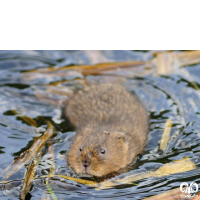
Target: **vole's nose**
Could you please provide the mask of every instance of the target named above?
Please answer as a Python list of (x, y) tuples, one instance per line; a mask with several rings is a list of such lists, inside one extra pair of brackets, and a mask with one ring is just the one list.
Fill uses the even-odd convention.
[(86, 168), (90, 166), (90, 162), (88, 160), (84, 160), (83, 162), (83, 166)]

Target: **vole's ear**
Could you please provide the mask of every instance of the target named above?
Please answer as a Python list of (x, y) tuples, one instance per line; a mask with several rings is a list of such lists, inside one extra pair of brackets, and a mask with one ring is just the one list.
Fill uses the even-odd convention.
[(120, 147), (123, 147), (128, 146), (128, 143), (125, 136), (125, 133), (121, 132), (116, 132), (113, 134), (115, 138), (115, 141), (116, 139)]

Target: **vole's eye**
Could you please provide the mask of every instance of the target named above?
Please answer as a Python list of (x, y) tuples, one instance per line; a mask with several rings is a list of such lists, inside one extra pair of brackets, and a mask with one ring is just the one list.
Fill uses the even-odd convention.
[(79, 147), (81, 148), (78, 150), (82, 151), (83, 149), (83, 147)]
[(102, 148), (100, 151), (101, 154), (105, 154), (105, 150)]

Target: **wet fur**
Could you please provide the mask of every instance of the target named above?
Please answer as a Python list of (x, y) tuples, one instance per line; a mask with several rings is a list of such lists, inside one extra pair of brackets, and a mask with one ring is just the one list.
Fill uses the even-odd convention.
[[(64, 111), (65, 115), (76, 129), (76, 135), (67, 154), (67, 159), (69, 166), (79, 174), (85, 173), (82, 163), (84, 159), (90, 160), (91, 164), (87, 171), (88, 174), (100, 177), (123, 168), (132, 162), (135, 157), (143, 151), (146, 141), (148, 130), (148, 118), (146, 110), (136, 95), (131, 94), (123, 87), (117, 84), (103, 84), (98, 86), (91, 86), (77, 92), (67, 103)], [(100, 153), (101, 148), (105, 149), (105, 155)], [(83, 147), (83, 151), (80, 153), (80, 147)]]

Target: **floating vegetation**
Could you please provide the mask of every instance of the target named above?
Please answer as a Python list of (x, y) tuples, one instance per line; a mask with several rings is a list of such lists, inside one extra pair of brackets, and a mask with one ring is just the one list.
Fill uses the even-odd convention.
[(20, 169), (28, 162), (33, 158), (36, 153), (38, 153), (45, 144), (46, 141), (53, 135), (55, 130), (53, 126), (50, 122), (46, 122), (48, 123), (48, 127), (46, 132), (40, 137), (36, 139), (30, 148), (21, 155), (9, 166), (1, 173), (4, 175), (5, 179), (8, 179), (11, 175), (15, 173)]
[[(148, 200), (155, 199), (175, 199), (180, 197), (179, 183), (183, 181), (199, 181), (199, 140), (199, 132), (200, 128), (198, 123), (200, 110), (199, 78), (200, 72), (198, 68), (200, 61), (200, 51), (150, 51), (141, 53), (130, 52), (122, 59), (117, 60), (115, 56), (116, 52), (111, 51), (107, 54), (97, 50), (92, 56), (88, 52), (78, 58), (78, 53), (70, 62), (66, 62), (69, 57), (57, 59), (47, 59), (43, 56), (7, 56), (0, 57), (0, 65), (4, 66), (5, 75), (1, 72), (0, 105), (2, 112), (0, 116), (0, 128), (2, 139), (0, 155), (3, 162), (0, 166), (1, 174), (0, 188), (3, 192), (0, 198), (7, 195), (26, 200), (27, 194), (37, 194), (43, 199), (64, 199), (68, 194), (70, 198), (114, 198), (119, 195), (118, 189), (120, 189), (122, 197), (137, 194), (135, 198), (139, 200), (148, 196)], [(74, 133), (69, 124), (62, 120), (60, 106), (77, 90), (91, 84), (99, 84), (105, 82), (112, 82), (122, 84), (131, 92), (137, 93), (148, 109), (151, 117), (150, 134), (146, 149), (136, 167), (125, 173), (110, 179), (99, 180), (94, 177), (81, 178), (70, 169), (66, 163), (66, 154)], [(12, 63), (17, 63), (15, 68), (12, 68)], [(12, 70), (7, 70), (8, 65)], [(16, 157), (12, 163), (14, 155)], [(28, 67), (24, 69), (23, 65)]]
[(166, 122), (164, 130), (160, 144), (160, 150), (165, 151), (166, 148), (170, 137), (170, 135), (172, 123), (171, 119), (168, 119)]

